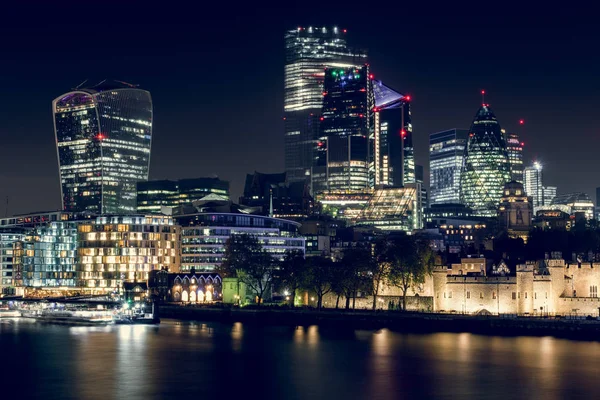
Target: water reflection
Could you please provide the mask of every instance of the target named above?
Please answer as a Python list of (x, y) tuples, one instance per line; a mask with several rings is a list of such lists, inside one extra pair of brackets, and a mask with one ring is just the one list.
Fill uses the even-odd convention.
[(579, 397), (599, 398), (600, 388), (596, 383), (600, 368), (596, 361), (600, 355), (600, 343), (524, 337), (489, 337), (465, 334), (406, 335), (384, 329), (377, 331), (341, 331), (313, 326), (292, 328), (261, 327), (237, 323), (228, 325), (197, 322), (189, 323), (167, 321), (158, 327), (130, 325), (92, 328), (56, 326), (1, 320), (0, 325), (0, 346), (5, 362), (0, 363), (0, 376), (22, 391), (21, 398), (99, 399), (114, 398), (134, 399), (200, 397), (250, 397), (298, 399), (311, 398), (420, 398), (558, 399)]

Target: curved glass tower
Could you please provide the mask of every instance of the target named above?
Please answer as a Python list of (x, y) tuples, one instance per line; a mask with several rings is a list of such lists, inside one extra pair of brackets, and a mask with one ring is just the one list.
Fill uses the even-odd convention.
[(486, 217), (496, 217), (504, 185), (510, 180), (510, 170), (506, 142), (496, 117), (488, 105), (484, 104), (477, 113), (470, 128), (465, 154), (464, 163), (461, 175), (461, 200), (467, 206), (473, 209), (474, 215)]
[(89, 88), (77, 88), (53, 100), (53, 114), (59, 166), (63, 207), (64, 211), (115, 214), (136, 213), (136, 182), (148, 180), (152, 129), (152, 100), (149, 92), (122, 82), (104, 82)]

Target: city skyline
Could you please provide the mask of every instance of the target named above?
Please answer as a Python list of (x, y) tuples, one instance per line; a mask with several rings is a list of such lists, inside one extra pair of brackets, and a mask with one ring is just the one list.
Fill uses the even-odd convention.
[[(403, 58), (394, 53), (392, 40), (384, 36), (393, 30), (386, 24), (363, 23), (356, 13), (344, 12), (332, 19), (325, 10), (318, 19), (304, 11), (280, 13), (271, 26), (257, 27), (255, 34), (247, 38), (240, 34), (256, 24), (234, 15), (222, 16), (196, 25), (185, 21), (177, 26), (159, 20), (155, 31), (131, 50), (123, 38), (138, 39), (141, 35), (125, 24), (117, 24), (112, 32), (93, 33), (94, 28), (72, 38), (76, 47), (102, 35), (108, 35), (110, 45), (98, 44), (104, 50), (80, 60), (70, 50), (57, 47), (44, 37), (62, 24), (62, 16), (24, 28), (10, 24), (3, 27), (19, 38), (8, 45), (5, 57), (5, 93), (0, 101), (6, 114), (0, 130), (10, 154), (1, 160), (0, 195), (0, 215), (60, 208), (59, 179), (53, 141), (50, 101), (85, 79), (100, 80), (106, 77), (134, 82), (151, 92), (155, 103), (155, 137), (149, 179), (173, 179), (216, 175), (231, 182), (233, 199), (241, 193), (245, 175), (255, 170), (266, 173), (283, 171), (283, 101), (284, 31), (299, 25), (306, 25), (312, 21), (347, 29), (357, 47), (368, 49), (374, 76), (412, 96), (416, 163), (427, 166), (428, 134), (453, 127), (466, 127), (478, 102), (480, 89), (487, 89), (487, 98), (506, 131), (518, 133), (525, 145), (525, 163), (537, 158), (545, 165), (545, 179), (562, 193), (580, 191), (593, 195), (597, 184), (587, 163), (598, 140), (593, 123), (593, 97), (599, 88), (590, 78), (599, 60), (582, 51), (593, 36), (585, 37), (586, 24), (582, 24), (563, 38), (552, 32), (552, 20), (535, 20), (525, 27), (522, 17), (499, 13), (486, 22), (492, 26), (485, 38), (474, 35), (467, 29), (457, 28), (442, 39), (437, 36), (445, 25), (440, 11), (423, 29), (418, 26), (426, 17), (424, 10), (411, 9), (414, 18), (407, 22), (410, 34), (403, 46)], [(490, 65), (486, 54), (475, 60), (462, 61), (476, 45), (492, 43), (501, 55), (497, 65)], [(247, 106), (231, 120), (220, 111), (233, 90)], [(215, 29), (222, 37), (200, 49), (189, 44)], [(265, 63), (247, 63), (244, 75), (236, 74), (233, 60), (252, 60), (258, 53)], [(565, 63), (565, 57), (554, 56), (546, 50), (554, 49), (557, 41), (578, 63)], [(189, 68), (202, 58), (220, 61), (196, 70)], [(561, 145), (565, 131), (576, 145), (567, 153)], [(188, 39), (174, 45), (168, 39), (188, 35)], [(495, 33), (494, 26), (513, 26), (501, 34)], [(457, 12), (460, 21), (469, 19), (474, 25), (483, 24)], [(17, 164), (24, 154), (31, 154), (25, 166)], [(220, 25), (231, 19), (237, 22), (225, 28)], [(170, 51), (178, 56), (172, 60), (165, 55)], [(215, 99), (197, 94), (209, 91)], [(442, 48), (452, 40), (451, 50)], [(524, 127), (518, 126), (519, 119), (525, 119)], [(545, 74), (535, 74), (543, 66)], [(235, 51), (224, 54), (222, 48)], [(441, 21), (432, 32), (426, 32)]]

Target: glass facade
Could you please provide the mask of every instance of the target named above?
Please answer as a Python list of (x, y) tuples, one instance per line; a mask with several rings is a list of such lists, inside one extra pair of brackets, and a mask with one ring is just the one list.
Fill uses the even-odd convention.
[(542, 165), (536, 161), (532, 166), (525, 168), (523, 175), (524, 188), (527, 195), (531, 197), (533, 202), (533, 206), (537, 207), (545, 205), (544, 200), (543, 186), (542, 171)]
[(430, 175), (430, 195), (429, 200), (431, 205), (440, 204), (456, 204), (460, 203), (460, 179), (466, 145), (468, 134), (468, 130), (456, 129), (451, 129), (444, 131), (430, 134), (429, 143)]
[(5, 294), (15, 294), (14, 291), (15, 282), (13, 281), (15, 270), (14, 266), (15, 262), (15, 243), (22, 240), (25, 235), (24, 231), (19, 229), (8, 229), (0, 231), (0, 293)]
[(506, 135), (507, 149), (509, 160), (510, 167), (511, 181), (515, 181), (523, 184), (523, 174), (524, 170), (523, 159), (523, 148), (524, 144), (520, 141), (518, 135), (514, 133), (510, 133)]
[(461, 202), (472, 209), (475, 216), (496, 217), (504, 186), (510, 179), (510, 170), (505, 139), (495, 115), (489, 106), (484, 104), (477, 113), (470, 129), (465, 154), (464, 166), (461, 175)]
[(363, 64), (366, 60), (366, 53), (352, 51), (347, 47), (345, 30), (334, 27), (306, 28), (301, 27), (287, 31), (285, 35), (285, 46), (286, 56), (284, 85), (285, 91), (284, 105), (285, 145), (285, 167), (289, 181), (306, 180), (310, 177), (311, 169), (315, 164), (318, 140), (320, 131), (319, 127), (321, 111), (323, 104), (322, 94), (323, 90), (324, 69), (335, 67), (345, 68)]
[(340, 68), (326, 69), (325, 74), (321, 123), (321, 132), (318, 144), (318, 153), (317, 169), (326, 171), (325, 176), (326, 181), (313, 179), (313, 191), (318, 194), (326, 190), (343, 192), (364, 190), (369, 188), (369, 130), (373, 123), (373, 117), (374, 99), (368, 65), (358, 68)]
[(181, 242), (182, 250), (181, 271), (189, 271), (193, 268), (199, 272), (208, 272), (213, 271), (222, 263), (225, 250), (225, 244), (231, 235), (240, 234), (247, 234), (256, 236), (264, 248), (276, 258), (282, 260), (287, 251), (299, 251), (304, 253), (305, 245), (305, 239), (297, 233), (300, 224), (296, 222), (256, 215), (228, 213), (204, 213), (177, 217), (177, 221), (181, 226)]
[(422, 227), (421, 184), (408, 184), (402, 188), (383, 188), (375, 190), (372, 197), (366, 207), (360, 215), (357, 222), (358, 225), (370, 225), (386, 231), (404, 231), (411, 232)]
[(416, 183), (415, 174), (414, 152), (412, 148), (412, 127), (409, 97), (401, 94), (384, 85), (381, 81), (373, 81), (374, 103), (375, 101), (373, 128), (371, 132), (372, 150), (372, 178), (369, 186), (389, 186), (400, 187), (405, 183)]
[(53, 222), (32, 229), (19, 241), (15, 242), (14, 250), (15, 260), (15, 285), (35, 289), (74, 289), (94, 293), (104, 293), (119, 289), (124, 281), (147, 281), (149, 271), (165, 268), (177, 271), (179, 264), (179, 227), (173, 224), (173, 218), (164, 216), (104, 216), (89, 220)]
[(229, 182), (220, 180), (219, 178), (197, 178), (193, 179), (184, 179), (176, 181), (164, 180), (140, 182), (137, 183), (137, 211), (140, 213), (160, 213), (163, 207), (171, 208), (176, 207), (182, 204), (186, 204), (203, 198), (210, 194), (215, 194), (226, 200), (229, 200)]
[(152, 101), (149, 92), (139, 89), (132, 85), (116, 82), (112, 83), (103, 82), (90, 88), (76, 89), (53, 100), (53, 111), (59, 166), (63, 207), (65, 211), (120, 214), (133, 213), (136, 209), (136, 183), (148, 179), (152, 130)]
[(98, 218), (93, 222), (82, 223), (77, 226), (78, 242), (78, 255), (77, 286), (95, 290), (112, 290), (120, 288), (123, 282), (147, 281), (149, 272), (166, 268), (172, 271), (177, 271), (179, 263), (179, 227), (173, 224), (173, 218), (165, 216), (111, 216)]
[(21, 250), (20, 255), (20, 264), (17, 268), (16, 281), (19, 286), (35, 288), (58, 288), (75, 287), (77, 283), (77, 224), (73, 222), (54, 222), (35, 228), (25, 236), (17, 251)]
[(286, 173), (266, 174), (256, 172), (253, 174), (247, 174), (245, 183), (243, 196), (240, 199), (240, 204), (246, 206), (259, 208), (261, 212), (252, 212), (277, 218), (292, 219), (307, 218), (312, 212), (314, 203), (310, 193), (308, 184), (304, 181), (292, 182), (287, 182)]

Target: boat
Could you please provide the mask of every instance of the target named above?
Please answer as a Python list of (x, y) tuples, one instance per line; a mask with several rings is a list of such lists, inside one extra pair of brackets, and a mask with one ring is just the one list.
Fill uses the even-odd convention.
[(113, 319), (115, 324), (160, 324), (160, 319), (152, 315), (154, 314), (140, 314), (136, 315), (115, 315)]
[(21, 313), (21, 317), (34, 319), (39, 322), (47, 323), (71, 325), (97, 326), (113, 324), (114, 322), (111, 314), (106, 312), (92, 311), (45, 310), (23, 310)]

